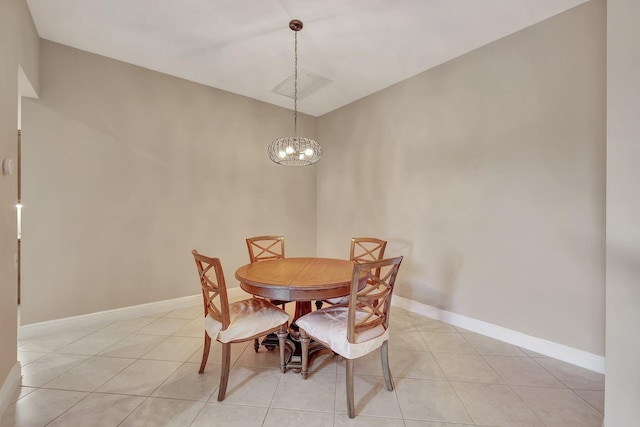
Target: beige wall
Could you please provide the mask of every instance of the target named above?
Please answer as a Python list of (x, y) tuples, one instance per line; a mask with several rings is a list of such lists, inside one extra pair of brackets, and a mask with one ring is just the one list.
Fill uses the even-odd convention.
[[(19, 0), (3, 0), (0, 6), (0, 70), (0, 159), (11, 158), (15, 162), (17, 158), (18, 91), (18, 66), (22, 68), (34, 89), (38, 89), (38, 37), (25, 1)], [(0, 386), (17, 361), (16, 352), (17, 312), (16, 272), (14, 268), (14, 255), (16, 251), (16, 215), (15, 206), (17, 195), (17, 176), (14, 172), (12, 176), (0, 175), (0, 260)]]
[(319, 139), (325, 146), (325, 155), (318, 172), (318, 255), (347, 256), (349, 237), (371, 235), (389, 239), (388, 255), (405, 254), (397, 291), (399, 296), (603, 356), (604, 352), (605, 98), (605, 2), (596, 0), (528, 28), (324, 116), (318, 121)]
[(608, 0), (607, 17), (607, 190), (607, 261), (606, 374), (605, 424), (609, 427), (637, 425), (640, 415), (640, 338), (638, 331), (640, 324), (640, 167), (640, 73), (640, 52), (638, 48), (640, 4), (637, 0)]
[[(288, 255), (315, 255), (316, 168), (285, 168), (269, 161), (266, 152), (270, 140), (293, 132), (293, 115), (291, 111), (42, 40), (41, 47), (41, 98), (23, 103), (23, 285), (22, 324), (26, 324), (196, 294), (199, 288), (191, 249), (221, 258), (229, 286), (237, 286), (233, 271), (248, 260), (244, 237), (260, 234), (285, 234)], [(315, 118), (301, 116), (300, 131), (315, 135)]]

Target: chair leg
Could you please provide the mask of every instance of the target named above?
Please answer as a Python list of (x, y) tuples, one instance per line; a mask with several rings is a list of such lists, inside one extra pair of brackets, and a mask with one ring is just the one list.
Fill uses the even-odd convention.
[(199, 371), (199, 373), (203, 373), (208, 359), (211, 343), (211, 339), (206, 331), (205, 330), (204, 339), (203, 354), (201, 364)]
[(259, 342), (259, 338), (255, 338), (254, 341), (254, 351), (257, 352), (259, 351), (260, 344)]
[(288, 335), (287, 330), (287, 324), (285, 324), (277, 333), (279, 344), (280, 357), (281, 373), (285, 373), (286, 368), (285, 355), (286, 339)]
[(388, 341), (384, 341), (380, 349), (381, 356), (382, 368), (387, 390), (392, 391), (394, 388), (394, 384), (392, 376), (390, 370), (389, 366), (388, 349)]
[(301, 373), (303, 379), (306, 379), (308, 375), (308, 359), (310, 339), (305, 330), (299, 327), (299, 335), (301, 346), (301, 356), (302, 360)]
[(222, 363), (221, 368), (219, 389), (218, 396), (218, 401), (223, 401), (226, 394), (226, 390), (228, 382), (230, 366), (231, 344), (229, 343), (222, 343)]
[(354, 359), (346, 359), (346, 394), (347, 400), (348, 414), (351, 419), (355, 417), (354, 392)]

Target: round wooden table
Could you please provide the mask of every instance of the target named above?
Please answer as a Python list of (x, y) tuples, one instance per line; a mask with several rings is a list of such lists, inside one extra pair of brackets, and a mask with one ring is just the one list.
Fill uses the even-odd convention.
[[(296, 371), (301, 370), (301, 350), (295, 321), (303, 315), (311, 311), (311, 302), (321, 300), (349, 295), (352, 278), (354, 263), (348, 260), (306, 257), (308, 258), (285, 258), (251, 263), (241, 267), (236, 271), (235, 276), (239, 281), (242, 289), (247, 292), (265, 298), (297, 302), (293, 322), (290, 329), (287, 344), (290, 350), (286, 366)], [(309, 348), (309, 357), (325, 349), (320, 343), (312, 343)], [(272, 348), (278, 344), (277, 340), (266, 337), (263, 341), (263, 345)], [(364, 286), (366, 281), (364, 277), (360, 286)]]
[(290, 301), (296, 301), (296, 309), (294, 320), (311, 311), (311, 301), (345, 296), (349, 294), (352, 279), (353, 265), (351, 261), (338, 259), (306, 257), (307, 258), (286, 258), (257, 262), (245, 265), (236, 271), (235, 276), (239, 281), (242, 289), (251, 294), (271, 299)]

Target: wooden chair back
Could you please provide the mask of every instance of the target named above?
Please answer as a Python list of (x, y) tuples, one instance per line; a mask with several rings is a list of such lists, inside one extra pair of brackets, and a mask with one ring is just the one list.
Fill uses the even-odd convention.
[[(392, 296), (399, 268), (403, 258), (403, 256), (376, 261), (357, 263), (354, 266), (348, 308), (348, 317), (347, 338), (350, 343), (357, 343), (357, 335), (380, 325), (387, 329), (389, 325), (389, 316)], [(367, 281), (367, 285), (358, 290), (363, 280)], [(361, 314), (357, 317), (356, 312)], [(363, 311), (365, 315), (361, 316)]]
[(285, 258), (284, 236), (257, 236), (255, 237), (251, 237), (246, 239), (250, 260), (251, 263), (268, 260)]
[(360, 237), (351, 239), (350, 258), (351, 261), (360, 262), (364, 262), (381, 260), (383, 259), (387, 241), (375, 238)]
[(222, 330), (226, 330), (230, 324), (229, 305), (226, 284), (220, 260), (219, 258), (213, 258), (205, 256), (193, 249), (192, 253), (198, 270), (202, 291), (204, 306), (204, 317), (208, 314), (215, 320), (222, 324)]

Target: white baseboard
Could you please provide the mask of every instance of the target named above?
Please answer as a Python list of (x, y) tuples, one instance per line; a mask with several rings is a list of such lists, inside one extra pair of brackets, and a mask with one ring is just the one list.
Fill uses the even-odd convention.
[[(152, 315), (169, 311), (188, 307), (202, 303), (202, 294), (195, 295), (120, 308), (76, 316), (24, 325), (18, 327), (18, 338), (22, 340), (27, 339), (45, 334), (78, 327), (89, 322), (94, 323), (122, 320), (141, 316)], [(244, 297), (248, 296), (240, 287), (228, 288), (228, 295), (229, 299)]]
[(392, 304), (406, 310), (432, 318), (514, 345), (575, 365), (593, 371), (604, 374), (605, 368), (605, 357), (525, 334), (492, 324), (447, 311), (393, 295)]
[(13, 396), (21, 382), (21, 365), (17, 361), (5, 379), (0, 389), (0, 417), (1, 419), (4, 412), (9, 405), (12, 401)]

